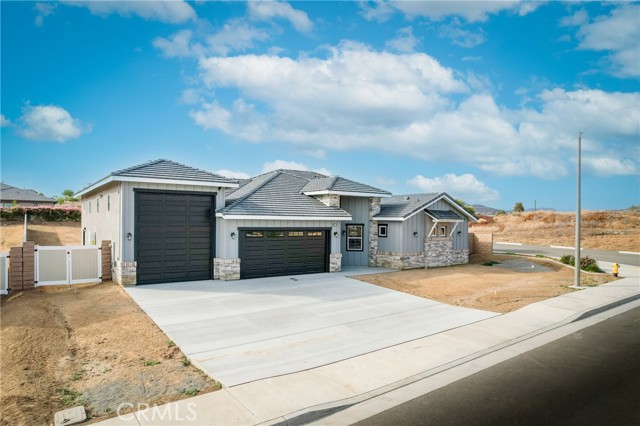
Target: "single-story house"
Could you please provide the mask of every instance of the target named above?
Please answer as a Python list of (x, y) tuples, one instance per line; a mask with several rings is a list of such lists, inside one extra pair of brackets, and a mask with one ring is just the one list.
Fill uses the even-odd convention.
[(277, 170), (244, 180), (230, 179), (168, 160), (158, 160), (114, 172), (77, 193), (82, 205), (83, 244), (96, 244), (103, 239), (112, 241), (113, 277), (116, 282), (126, 285), (210, 279), (232, 280), (250, 278), (340, 271), (343, 266), (384, 266), (402, 269), (452, 265), (468, 262), (468, 222), (477, 220), (445, 193), (393, 196), (387, 191), (341, 177), (300, 170)]
[(57, 203), (57, 199), (45, 196), (31, 189), (23, 189), (3, 183), (0, 183), (0, 204), (4, 207), (11, 207), (15, 204), (19, 206), (52, 206)]

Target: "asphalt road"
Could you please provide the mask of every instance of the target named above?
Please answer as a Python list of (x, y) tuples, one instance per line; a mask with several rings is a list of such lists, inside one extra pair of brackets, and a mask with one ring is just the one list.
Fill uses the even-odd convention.
[[(541, 254), (549, 256), (558, 257), (566, 254), (575, 255), (575, 249), (571, 248), (554, 248), (546, 246), (541, 246), (521, 244), (521, 245), (498, 243), (494, 243), (493, 247), (494, 251), (528, 254)], [(617, 251), (611, 251), (588, 249), (582, 249), (581, 252), (583, 257), (586, 255), (597, 260), (612, 262), (616, 262), (620, 264), (640, 266), (640, 254), (635, 254), (621, 253)]]
[(387, 425), (399, 426), (406, 425), (565, 425), (587, 426), (592, 425), (640, 425), (640, 308), (636, 308), (528, 352), (473, 375), (357, 423), (364, 426)]

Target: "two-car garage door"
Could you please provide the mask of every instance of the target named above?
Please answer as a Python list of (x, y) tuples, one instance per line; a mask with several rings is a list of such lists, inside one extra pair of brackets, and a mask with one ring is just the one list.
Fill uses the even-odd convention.
[(328, 259), (327, 230), (299, 229), (245, 229), (240, 231), (239, 249), (241, 272), (241, 278), (251, 278), (327, 272), (328, 268)]
[(212, 279), (213, 232), (214, 228), (213, 211), (215, 204), (215, 194), (138, 191), (135, 195), (135, 259), (137, 263), (137, 284), (144, 284)]

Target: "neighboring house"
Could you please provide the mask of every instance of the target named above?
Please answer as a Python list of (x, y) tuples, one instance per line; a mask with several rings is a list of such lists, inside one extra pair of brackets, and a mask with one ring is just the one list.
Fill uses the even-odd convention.
[(18, 206), (52, 206), (57, 203), (57, 199), (45, 196), (30, 189), (22, 189), (1, 182), (0, 187), (0, 204), (4, 207), (12, 207), (16, 202)]
[(422, 194), (394, 197), (387, 191), (339, 177), (298, 170), (278, 170), (240, 181), (229, 179), (167, 160), (158, 160), (115, 172), (78, 193), (82, 203), (82, 224), (86, 244), (94, 244), (102, 240), (111, 240), (114, 260), (114, 281), (123, 284), (139, 284), (206, 279), (232, 280), (236, 279), (340, 271), (343, 266), (388, 266), (401, 269), (449, 265), (468, 262), (467, 230), (468, 220), (476, 220), (446, 194)]

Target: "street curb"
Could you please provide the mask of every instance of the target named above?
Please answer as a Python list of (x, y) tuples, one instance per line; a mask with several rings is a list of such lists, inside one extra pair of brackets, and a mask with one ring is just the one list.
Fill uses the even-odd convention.
[(561, 321), (526, 334), (490, 347), (423, 372), (368, 392), (348, 398), (306, 408), (257, 424), (261, 426), (295, 426), (308, 424), (366, 401), (451, 369), (484, 356), (571, 323), (576, 322), (628, 303), (640, 299), (640, 292), (636, 294), (612, 301), (573, 315)]

